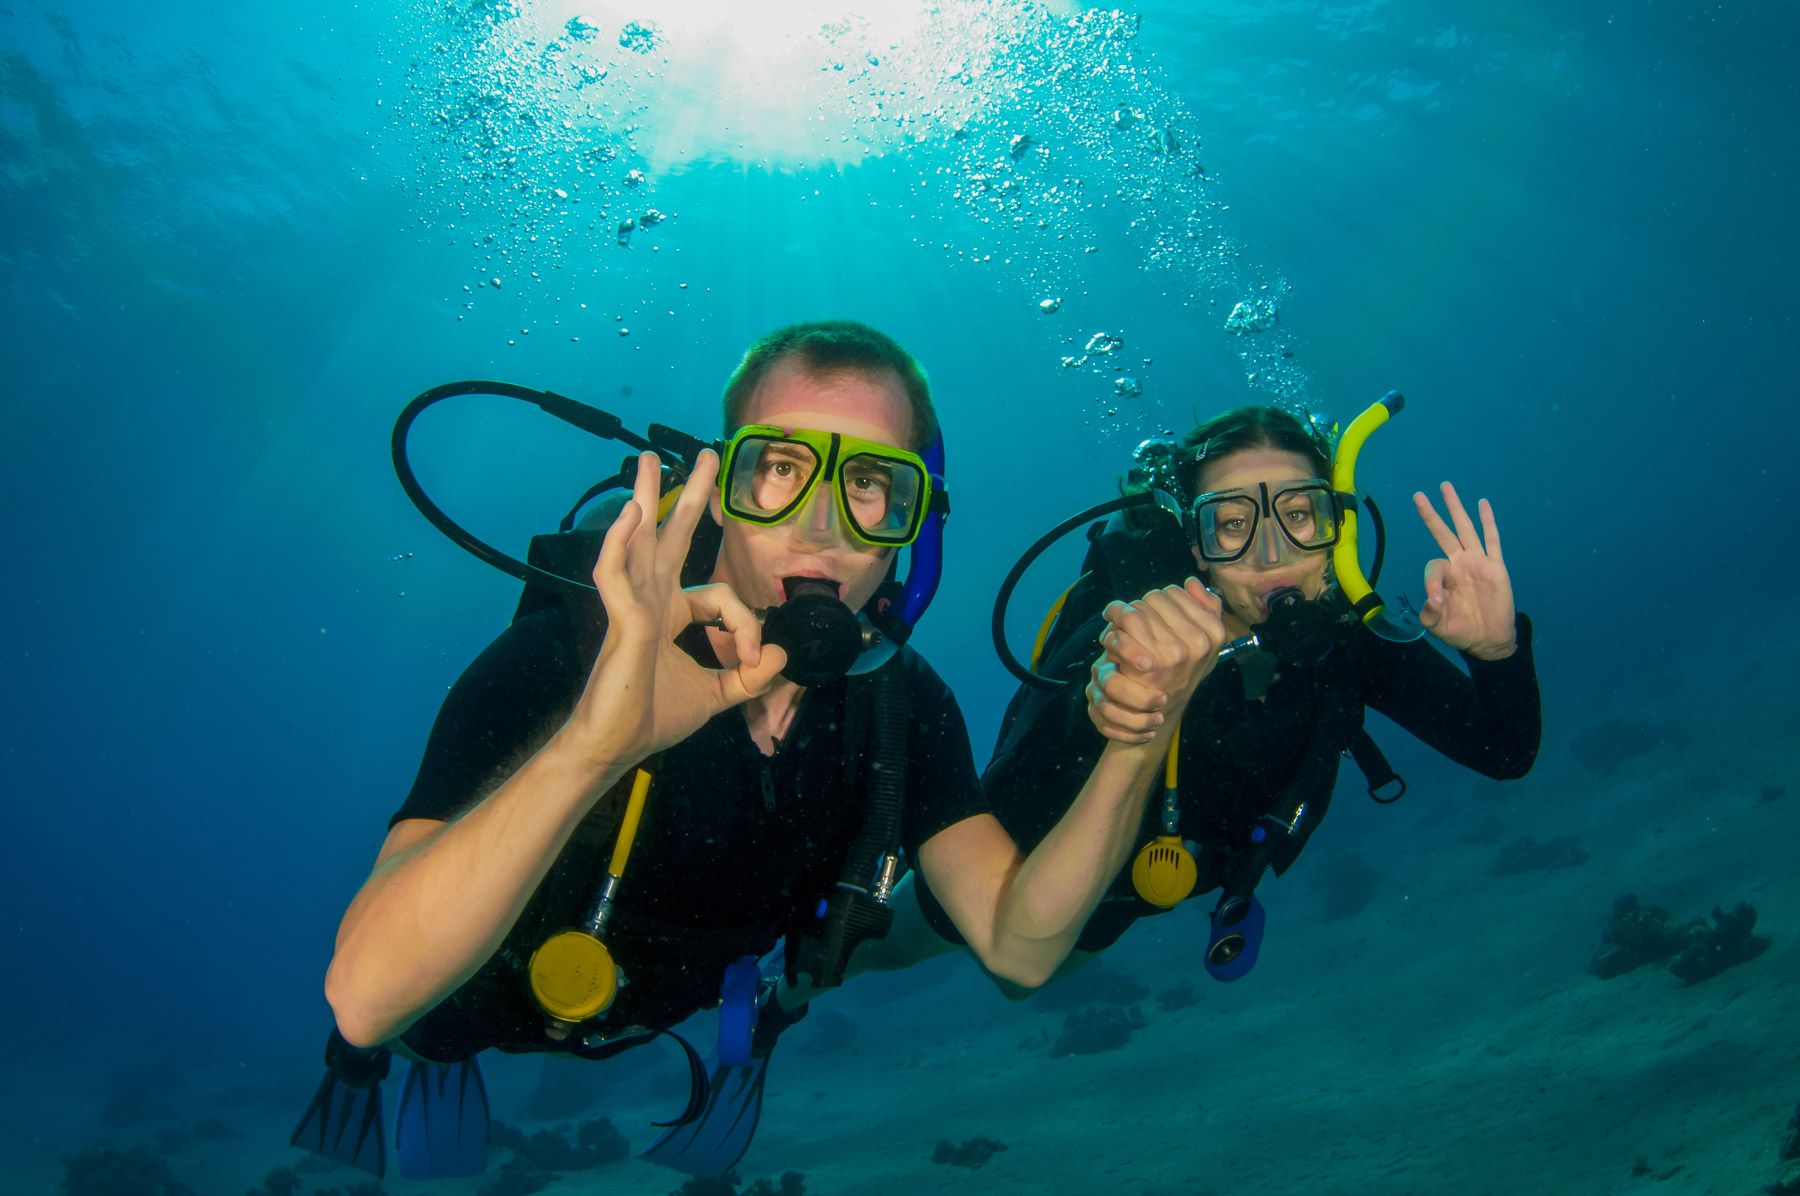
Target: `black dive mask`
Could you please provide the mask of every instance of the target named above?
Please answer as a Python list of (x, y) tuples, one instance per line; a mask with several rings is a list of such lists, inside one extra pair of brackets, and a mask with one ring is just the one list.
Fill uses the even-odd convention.
[(854, 611), (839, 599), (837, 583), (815, 578), (791, 577), (782, 582), (788, 597), (782, 605), (766, 610), (763, 622), (763, 643), (780, 646), (788, 653), (788, 662), (781, 675), (801, 686), (812, 686), (847, 674), (865, 647), (864, 627)]
[(1263, 648), (1274, 655), (1282, 665), (1292, 667), (1315, 665), (1336, 643), (1342, 631), (1340, 615), (1325, 603), (1306, 600), (1299, 588), (1289, 587), (1272, 592), (1266, 599), (1269, 615), (1266, 621), (1255, 629)]

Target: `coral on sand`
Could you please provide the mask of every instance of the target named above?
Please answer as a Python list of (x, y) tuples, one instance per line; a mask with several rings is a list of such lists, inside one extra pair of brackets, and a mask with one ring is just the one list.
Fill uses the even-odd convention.
[(604, 1117), (576, 1124), (572, 1141), (562, 1127), (541, 1130), (529, 1135), (509, 1124), (494, 1122), (490, 1140), (493, 1145), (511, 1150), (513, 1154), (496, 1178), (483, 1188), (483, 1196), (524, 1196), (541, 1190), (567, 1172), (587, 1171), (628, 1158), (630, 1145), (608, 1119)]
[(1753, 933), (1757, 915), (1753, 906), (1741, 902), (1728, 911), (1715, 906), (1710, 921), (1702, 917), (1682, 924), (1671, 923), (1668, 911), (1660, 906), (1640, 904), (1635, 896), (1627, 893), (1615, 902), (1612, 920), (1605, 933), (1604, 942), (1591, 959), (1589, 971), (1601, 979), (1610, 979), (1646, 964), (1668, 962), (1668, 969), (1690, 986), (1764, 953), (1772, 940)]
[(1604, 940), (1593, 956), (1589, 968), (1590, 973), (1602, 979), (1610, 979), (1645, 965), (1664, 962), (1680, 951), (1687, 941), (1684, 928), (1670, 923), (1669, 910), (1659, 906), (1640, 903), (1634, 894), (1624, 894), (1615, 901), (1612, 919), (1604, 934)]
[(740, 1193), (741, 1179), (732, 1171), (721, 1178), (692, 1178), (672, 1192), (669, 1196), (805, 1196), (804, 1177), (800, 1172), (789, 1171), (782, 1174), (777, 1185), (766, 1178), (759, 1178)]
[[(300, 1174), (294, 1168), (278, 1167), (268, 1173), (261, 1186), (250, 1189), (246, 1196), (300, 1196), (305, 1191)], [(325, 1187), (312, 1190), (305, 1196), (384, 1196), (381, 1185), (373, 1180), (351, 1182), (347, 1188)]]
[(260, 1188), (252, 1188), (248, 1196), (294, 1196), (302, 1190), (302, 1180), (295, 1170), (285, 1167), (277, 1167), (269, 1172)]
[(194, 1189), (176, 1179), (161, 1156), (142, 1146), (121, 1150), (106, 1146), (95, 1146), (66, 1161), (62, 1190), (65, 1196), (196, 1196)]
[(215, 1118), (208, 1118), (189, 1128), (177, 1127), (161, 1127), (154, 1131), (158, 1146), (165, 1155), (179, 1153), (193, 1143), (225, 1140), (242, 1137), (240, 1133)]
[(978, 1168), (985, 1164), (994, 1154), (1008, 1149), (1005, 1144), (986, 1137), (977, 1137), (955, 1145), (947, 1140), (940, 1140), (933, 1152), (933, 1162), (972, 1169)]
[(1697, 919), (1686, 927), (1686, 944), (1669, 966), (1669, 970), (1690, 985), (1712, 977), (1727, 969), (1755, 958), (1767, 949), (1771, 939), (1753, 934), (1757, 913), (1751, 904), (1741, 902), (1728, 912), (1718, 907), (1713, 908), (1711, 925), (1703, 919)]
[(1586, 862), (1589, 857), (1577, 838), (1566, 836), (1540, 842), (1526, 834), (1499, 851), (1491, 870), (1494, 876), (1507, 876), (1533, 871), (1545, 871), (1574, 867)]
[(1156, 995), (1156, 1000), (1164, 1011), (1174, 1011), (1192, 1006), (1199, 1002), (1200, 996), (1192, 983), (1184, 980)]
[(1074, 1054), (1091, 1054), (1117, 1049), (1125, 1045), (1134, 1031), (1148, 1024), (1139, 1008), (1134, 1005), (1126, 1008), (1115, 1006), (1095, 1006), (1075, 1011), (1068, 1015), (1061, 1033), (1054, 1042), (1051, 1052), (1052, 1058)]

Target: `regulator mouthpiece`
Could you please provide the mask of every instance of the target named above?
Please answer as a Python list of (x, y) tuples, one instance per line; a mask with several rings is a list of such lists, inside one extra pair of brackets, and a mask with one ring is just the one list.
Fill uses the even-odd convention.
[(847, 674), (864, 648), (864, 628), (856, 613), (840, 600), (836, 583), (816, 578), (791, 577), (782, 580), (787, 599), (782, 605), (766, 610), (763, 621), (763, 643), (783, 647), (789, 660), (781, 675), (801, 686), (812, 686)]
[(1266, 596), (1265, 602), (1271, 616), (1278, 610), (1290, 610), (1305, 601), (1304, 595), (1299, 587), (1290, 586), (1273, 591)]
[(1338, 615), (1323, 603), (1307, 601), (1299, 588), (1288, 587), (1270, 593), (1266, 598), (1268, 618), (1258, 629), (1262, 647), (1287, 666), (1306, 666), (1318, 662), (1335, 643), (1342, 632)]

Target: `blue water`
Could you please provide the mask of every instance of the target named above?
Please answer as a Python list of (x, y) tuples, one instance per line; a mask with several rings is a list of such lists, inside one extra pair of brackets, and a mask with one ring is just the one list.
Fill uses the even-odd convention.
[[(796, 19), (790, 40), (667, 21), (646, 54), (618, 44), (632, 11), (550, 5), (206, 6), (181, 0), (151, 8), (56, 2), (0, 10), (0, 316), (9, 389), (0, 439), (5, 805), (0, 1051), (26, 1069), (119, 1057), (230, 1071), (248, 1059), (311, 1074), (325, 1013), (319, 987), (337, 917), (368, 866), (446, 685), (510, 613), (516, 586), (437, 537), (400, 494), (387, 460), (387, 428), (406, 398), (437, 381), (486, 376), (557, 389), (621, 413), (712, 434), (719, 386), (748, 339), (795, 318), (854, 316), (895, 334), (930, 370), (944, 419), (955, 503), (945, 584), (917, 640), (958, 692), (983, 755), (1010, 687), (987, 645), (987, 611), (1003, 570), (1040, 528), (1108, 492), (1134, 442), (1230, 405), (1276, 398), (1345, 419), (1392, 387), (1412, 404), (1364, 455), (1363, 480), (1395, 513), (1389, 584), (1410, 589), (1429, 547), (1404, 497), (1445, 477), (1494, 501), (1521, 605), (1536, 618), (1551, 744), (1706, 644), (1761, 659), (1760, 628), (1793, 618), (1796, 307), (1796, 11), (1791, 4), (1141, 4), (1126, 15), (951, 4), (930, 30)], [(519, 547), (620, 455), (502, 403), (467, 400), (420, 425), (416, 459), (432, 493), (487, 539)], [(1237, 302), (1262, 300), (1279, 322), (1248, 336), (1224, 327)], [(1038, 610), (1067, 557), (1027, 585), (1020, 609)], [(1451, 770), (1402, 746), (1421, 786)], [(654, 209), (668, 217), (621, 240), (618, 225)], [(1077, 360), (1098, 331), (1124, 347)]]

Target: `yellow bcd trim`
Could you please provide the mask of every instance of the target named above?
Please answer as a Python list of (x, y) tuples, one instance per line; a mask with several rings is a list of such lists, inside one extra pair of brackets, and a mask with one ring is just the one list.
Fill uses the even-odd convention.
[(1037, 669), (1048, 636), (1072, 591), (1088, 575), (1083, 575), (1069, 585), (1054, 601), (1041, 623), (1033, 645), (1028, 667), (1033, 670)]

